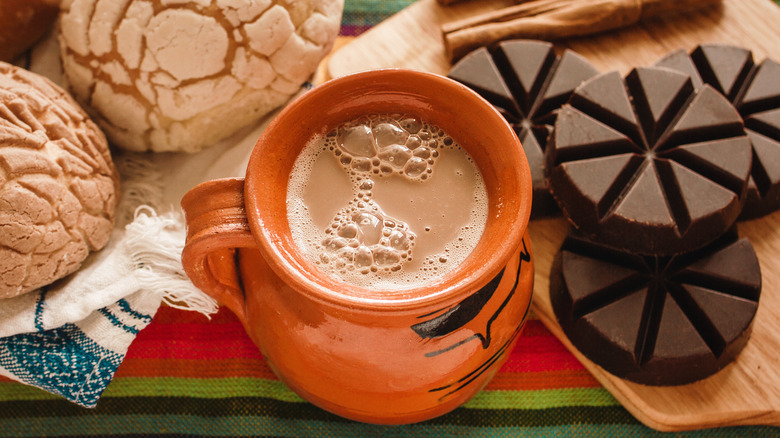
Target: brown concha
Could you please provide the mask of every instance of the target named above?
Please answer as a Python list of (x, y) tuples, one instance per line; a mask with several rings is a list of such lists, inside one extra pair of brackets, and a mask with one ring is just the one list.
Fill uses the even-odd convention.
[(1, 0), (0, 5), (0, 61), (12, 62), (32, 46), (53, 27), (59, 10), (59, 0)]
[(0, 61), (0, 298), (9, 298), (47, 285), (77, 270), (89, 253), (105, 246), (112, 232), (119, 193), (119, 177), (112, 161), (105, 136), (68, 94), (46, 78)]

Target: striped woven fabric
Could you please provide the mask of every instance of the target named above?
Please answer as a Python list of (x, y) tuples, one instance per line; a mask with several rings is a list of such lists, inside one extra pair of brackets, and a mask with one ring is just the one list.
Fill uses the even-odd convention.
[[(95, 409), (82, 408), (51, 394), (0, 377), (0, 436), (24, 437), (31, 436), (137, 436), (172, 437), (176, 436), (405, 437), (475, 436), (479, 437), (555, 436), (668, 436), (641, 425), (605, 390), (537, 319), (530, 320), (508, 360), (485, 389), (465, 405), (446, 415), (420, 424), (390, 427), (361, 424), (331, 415), (303, 401), (276, 378), (235, 317), (224, 309), (209, 319), (198, 314), (162, 307), (150, 325), (139, 334)], [(414, 0), (346, 0), (342, 36), (356, 35), (409, 4)], [(675, 436), (696, 437), (780, 437), (780, 427), (734, 427), (684, 433)]]
[[(484, 390), (462, 407), (437, 419), (414, 425), (390, 427), (361, 424), (331, 415), (302, 400), (276, 378), (235, 317), (223, 309), (209, 320), (198, 314), (163, 306), (149, 326), (140, 333), (95, 409), (85, 409), (37, 389), (6, 380), (0, 380), (0, 435), (17, 437), (34, 436), (258, 436), (324, 437), (491, 436), (662, 436), (640, 424), (606, 391), (538, 320), (531, 319), (506, 363)], [(779, 436), (780, 429), (765, 427), (719, 429), (687, 433), (682, 436)]]

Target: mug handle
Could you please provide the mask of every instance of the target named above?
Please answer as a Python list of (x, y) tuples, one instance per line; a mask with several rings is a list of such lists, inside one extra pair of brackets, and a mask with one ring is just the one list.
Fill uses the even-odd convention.
[(236, 252), (238, 248), (257, 248), (256, 243), (249, 227), (244, 204), (244, 178), (227, 178), (205, 182), (193, 188), (182, 197), (181, 204), (187, 228), (187, 235), (181, 258), (185, 272), (196, 287), (226, 306), (245, 323), (245, 297), (236, 263)]

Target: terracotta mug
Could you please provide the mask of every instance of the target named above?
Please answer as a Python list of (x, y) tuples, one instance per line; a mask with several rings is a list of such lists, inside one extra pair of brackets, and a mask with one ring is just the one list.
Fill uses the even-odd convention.
[[(514, 131), (491, 105), (467, 88), (443, 76), (406, 70), (379, 70), (354, 74), (318, 85), (288, 105), (268, 126), (252, 151), (245, 178), (210, 181), (193, 188), (182, 199), (188, 230), (181, 261), (194, 284), (236, 313), (278, 377), (303, 398), (339, 416), (366, 422), (390, 424), (417, 422), (449, 412), (477, 393), (493, 376), (515, 344), (529, 311), (533, 284), (533, 259), (527, 229), (531, 206), (532, 186), (528, 163)], [(292, 239), (286, 209), (287, 182), (296, 157), (314, 134), (323, 134), (364, 114), (410, 113), (443, 129), (470, 154), (482, 174), (488, 194), (488, 218), (482, 237), (465, 261), (440, 279), (399, 292), (356, 287), (323, 272), (302, 253)]]

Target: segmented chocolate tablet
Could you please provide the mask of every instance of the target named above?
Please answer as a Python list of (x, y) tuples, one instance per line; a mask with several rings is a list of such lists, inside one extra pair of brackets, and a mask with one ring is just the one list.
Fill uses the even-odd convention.
[(616, 376), (639, 383), (654, 385), (675, 385), (693, 382), (711, 375), (733, 361), (748, 341), (761, 292), (760, 268), (753, 247), (747, 239), (739, 239), (734, 227), (714, 242), (697, 251), (671, 257), (640, 256), (570, 235), (555, 258), (550, 279), (550, 296), (554, 312), (565, 334), (576, 348), (592, 361)]
[(709, 44), (699, 46), (689, 55), (683, 50), (672, 52), (657, 62), (655, 65), (675, 69), (691, 75), (695, 87), (699, 88), (705, 83), (710, 85), (722, 93), (733, 103), (744, 119), (746, 130), (752, 142), (754, 159), (747, 197), (740, 219), (747, 219), (763, 216), (780, 208), (780, 64), (770, 59), (765, 59), (759, 66), (754, 63), (752, 52), (744, 48), (727, 45)]
[(514, 128), (523, 147), (531, 168), (533, 188), (532, 218), (556, 213), (558, 209), (549, 192), (544, 173), (544, 151), (559, 108), (568, 100), (573, 90), (584, 81), (599, 73), (586, 59), (572, 51), (566, 49), (560, 57), (555, 54), (552, 43), (530, 40), (511, 40), (500, 43), (492, 50), (483, 47), (468, 54), (453, 67), (448, 76), (471, 88), (496, 107)]
[(546, 151), (547, 169), (551, 191), (565, 214), (575, 226), (591, 239), (646, 255), (670, 255), (697, 249), (712, 241), (728, 229), (740, 213), (745, 196), (752, 158), (750, 142), (744, 131), (741, 117), (723, 95), (706, 85), (695, 91), (691, 79), (686, 75), (665, 68), (644, 67), (635, 69), (623, 80), (617, 72), (605, 73), (589, 80), (576, 89), (569, 102), (559, 112), (554, 133)]

